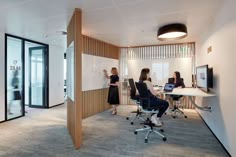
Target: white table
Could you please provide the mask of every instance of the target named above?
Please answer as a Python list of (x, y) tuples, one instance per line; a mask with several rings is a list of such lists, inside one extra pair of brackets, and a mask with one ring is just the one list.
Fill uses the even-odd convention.
[[(201, 90), (197, 88), (173, 88), (175, 89), (171, 92), (167, 92), (161, 91), (162, 94), (167, 95), (179, 95), (188, 96), (192, 104), (197, 108), (201, 110), (207, 111), (211, 111), (211, 107), (209, 106), (203, 107), (203, 105), (197, 105), (194, 100), (193, 102), (192, 96), (193, 98), (193, 96), (200, 97), (211, 97), (216, 96), (215, 94), (211, 93), (206, 93)], [(158, 87), (154, 87), (155, 90), (158, 90)]]

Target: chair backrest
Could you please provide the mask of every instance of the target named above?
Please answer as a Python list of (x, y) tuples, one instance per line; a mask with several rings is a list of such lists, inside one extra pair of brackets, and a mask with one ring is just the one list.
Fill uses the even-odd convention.
[(170, 84), (174, 83), (174, 78), (168, 78), (168, 83), (172, 83)]
[(184, 80), (185, 79), (181, 78), (180, 77), (181, 81), (182, 82), (174, 83), (174, 78), (168, 78), (168, 83), (173, 84), (175, 84), (175, 87), (182, 86), (184, 88), (185, 88), (184, 81)]
[(128, 79), (129, 84), (131, 88), (130, 93), (130, 95), (131, 99), (135, 97), (136, 95), (136, 89), (134, 81), (131, 77), (130, 79)]
[(150, 94), (147, 87), (145, 83), (141, 82), (135, 82), (135, 84), (139, 93), (140, 97), (143, 98), (149, 98), (150, 96)]
[(146, 84), (142, 82), (135, 82), (135, 84), (139, 93), (140, 99), (140, 104), (143, 108), (144, 109), (149, 109), (151, 107), (150, 104), (151, 106), (150, 102), (152, 95), (148, 89)]

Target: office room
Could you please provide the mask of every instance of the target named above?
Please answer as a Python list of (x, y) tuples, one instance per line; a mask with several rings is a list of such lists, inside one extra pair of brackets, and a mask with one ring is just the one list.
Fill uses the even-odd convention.
[[(233, 79), (236, 75), (234, 68), (236, 29), (236, 18), (234, 12), (235, 0), (208, 0), (192, 1), (182, 0), (178, 1), (170, 0), (77, 0), (25, 1), (20, 2), (12, 1), (0, 1), (0, 70), (1, 74), (0, 83), (0, 156), (12, 157), (25, 156), (112, 156), (158, 156), (162, 157), (189, 156), (208, 156), (221, 157), (236, 156), (236, 141), (234, 119), (234, 88)], [(30, 42), (48, 46), (45, 52), (47, 66), (43, 66), (46, 70), (44, 80), (48, 80), (43, 95), (42, 107), (27, 104), (29, 98), (27, 76), (23, 73), (30, 67), (27, 56), (32, 49), (22, 45)], [(9, 46), (8, 38), (16, 38), (12, 41), (22, 40), (21, 51), (16, 50), (21, 46)], [(10, 56), (16, 53), (19, 60)], [(66, 94), (64, 94), (66, 84)]]

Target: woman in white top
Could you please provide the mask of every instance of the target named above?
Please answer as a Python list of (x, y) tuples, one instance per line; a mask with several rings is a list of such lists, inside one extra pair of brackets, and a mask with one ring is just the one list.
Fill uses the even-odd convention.
[(150, 93), (150, 107), (154, 109), (158, 109), (159, 110), (158, 114), (156, 114), (152, 115), (151, 119), (152, 123), (153, 123), (157, 126), (161, 126), (162, 124), (162, 122), (160, 120), (161, 117), (165, 112), (169, 106), (169, 104), (168, 102), (157, 97), (158, 93), (158, 92), (154, 90), (152, 83), (147, 79), (150, 78), (150, 70), (147, 68), (145, 68), (141, 70), (141, 72), (140, 76), (139, 81), (142, 82), (146, 84), (148, 89)]

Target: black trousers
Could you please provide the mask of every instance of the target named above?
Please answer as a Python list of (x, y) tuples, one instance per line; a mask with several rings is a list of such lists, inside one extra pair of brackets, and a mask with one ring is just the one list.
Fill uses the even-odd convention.
[(169, 103), (165, 100), (157, 98), (153, 98), (150, 100), (151, 108), (156, 109), (160, 110), (159, 111), (157, 115), (157, 117), (159, 117), (160, 118), (165, 112), (168, 108), (169, 107)]

